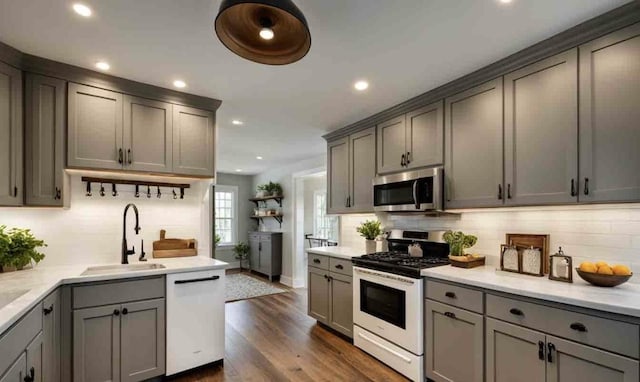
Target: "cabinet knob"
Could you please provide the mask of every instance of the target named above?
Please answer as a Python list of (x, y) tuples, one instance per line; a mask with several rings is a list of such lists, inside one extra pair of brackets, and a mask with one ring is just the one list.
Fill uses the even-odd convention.
[(127, 149), (127, 162), (130, 166), (132, 163), (132, 156), (131, 149)]
[(56, 187), (55, 190), (55, 194), (54, 199), (59, 200), (61, 199), (61, 192), (60, 188)]
[(585, 325), (581, 323), (576, 322), (571, 324), (570, 323), (570, 328), (573, 330), (580, 332), (587, 332), (587, 329)]
[(576, 190), (575, 187), (575, 179), (571, 179), (571, 196), (573, 197), (577, 196)]
[(554, 344), (552, 343), (548, 343), (547, 360), (550, 363), (554, 362), (553, 361), (553, 353), (555, 350), (556, 349)]
[(454, 292), (446, 292), (445, 295), (446, 297), (454, 299), (456, 298), (456, 296)]
[(407, 152), (406, 155), (406, 165), (408, 166), (411, 162), (410, 158), (411, 152)]
[(443, 314), (447, 317), (454, 319), (456, 318), (456, 315), (454, 313), (450, 312), (446, 312)]
[(584, 195), (589, 195), (590, 190), (589, 189), (589, 178), (585, 178), (584, 183)]
[(511, 184), (508, 184), (507, 187), (507, 199), (511, 199), (512, 198), (511, 191)]
[(44, 307), (43, 312), (45, 316), (48, 315), (53, 312), (54, 307), (53, 306), (52, 304), (49, 308), (45, 308)]
[(519, 309), (515, 308), (511, 308), (510, 311), (511, 314), (518, 316), (524, 316), (523, 312)]
[(401, 167), (405, 167), (406, 165), (405, 154), (402, 154), (401, 157)]
[(29, 374), (24, 377), (24, 382), (34, 382), (35, 380), (35, 368), (33, 367), (31, 367), (29, 371)]
[(119, 164), (123, 164), (123, 152), (122, 148), (119, 148), (118, 153), (118, 162)]
[(538, 344), (538, 355), (539, 359), (544, 361), (544, 343), (543, 341), (539, 341)]
[(116, 309), (115, 309), (113, 313), (113, 315), (118, 316), (120, 315), (120, 311)]
[(337, 264), (336, 266), (335, 264), (335, 268), (343, 270), (341, 269), (344, 269), (343, 265), (339, 264)]
[(322, 262), (318, 259), (313, 259), (313, 261), (315, 264), (319, 264)]
[(129, 314), (128, 313), (128, 309), (127, 308), (123, 308), (122, 310), (122, 314), (125, 315)]
[(501, 200), (503, 199), (503, 195), (502, 186), (500, 183), (498, 186), (498, 199)]

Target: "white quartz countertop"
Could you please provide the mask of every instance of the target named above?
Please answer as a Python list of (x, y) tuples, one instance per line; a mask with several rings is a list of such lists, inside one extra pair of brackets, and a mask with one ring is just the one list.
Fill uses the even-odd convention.
[(322, 255), (349, 260), (354, 257), (356, 257), (364, 255), (364, 251), (348, 247), (340, 246), (330, 246), (326, 247), (316, 247), (307, 249), (307, 253)]
[(114, 273), (105, 273), (97, 275), (80, 275), (91, 266), (103, 266), (108, 264), (94, 264), (59, 266), (38, 266), (33, 269), (4, 273), (0, 273), (0, 300), (20, 296), (0, 309), (0, 335), (31, 309), (42, 299), (61, 285), (149, 276), (217, 269), (224, 269), (229, 265), (225, 262), (202, 256), (192, 257), (152, 259), (145, 263), (160, 263), (166, 268)]
[(581, 307), (636, 317), (640, 317), (640, 285), (628, 282), (617, 287), (609, 288), (594, 286), (576, 276), (572, 283), (568, 283), (549, 280), (547, 276), (543, 277), (530, 276), (501, 271), (491, 266), (486, 266), (469, 269), (458, 268), (450, 266), (444, 266), (421, 270), (421, 275), (430, 278), (444, 280), (495, 291)]

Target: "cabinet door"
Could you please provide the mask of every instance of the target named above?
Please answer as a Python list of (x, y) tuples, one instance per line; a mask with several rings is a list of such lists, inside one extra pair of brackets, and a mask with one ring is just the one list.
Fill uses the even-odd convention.
[(443, 102), (439, 101), (432, 104), (411, 112), (406, 115), (406, 127), (407, 135), (406, 139), (407, 149), (407, 168), (416, 168), (439, 165), (443, 164), (444, 132), (444, 117)]
[[(10, 366), (8, 370), (4, 371), (0, 371), (0, 382), (24, 382), (26, 375), (27, 377), (26, 370), (27, 368), (26, 353), (23, 352), (17, 360)], [(4, 372), (4, 374), (1, 373)]]
[(33, 382), (43, 382), (43, 361), (44, 349), (43, 334), (41, 331), (31, 342), (27, 347), (26, 350), (27, 374), (33, 377)]
[(178, 174), (193, 175), (211, 177), (215, 177), (215, 136), (214, 132), (215, 120), (215, 114), (212, 112), (183, 106), (173, 105), (173, 172)]
[(158, 172), (172, 172), (172, 150), (173, 130), (172, 105), (164, 102), (129, 96), (124, 97), (124, 129), (125, 169), (130, 170)]
[(103, 169), (123, 169), (123, 94), (69, 82), (68, 87), (68, 115), (67, 166), (72, 167)]
[(66, 107), (66, 82), (62, 80), (28, 73), (26, 77), (25, 116), (26, 120), (25, 131), (25, 148), (26, 204), (33, 206), (63, 206), (62, 198), (64, 170), (64, 147), (66, 127), (65, 111)]
[(486, 322), (486, 364), (487, 382), (536, 382), (545, 381), (546, 368), (545, 353), (545, 335), (541, 333), (493, 319), (487, 317)]
[(121, 318), (121, 382), (131, 382), (145, 380), (164, 374), (165, 368), (165, 299), (156, 299), (131, 303), (123, 304)]
[(73, 311), (73, 376), (75, 382), (120, 381), (120, 305), (109, 305), (101, 307), (81, 309)]
[(445, 99), (445, 194), (446, 208), (465, 208), (499, 206), (503, 204), (503, 94), (502, 77)]
[(327, 213), (341, 213), (347, 211), (349, 204), (349, 141), (347, 137), (327, 143), (328, 160), (327, 164), (328, 170), (328, 174), (327, 178), (328, 184), (328, 190)]
[(403, 115), (382, 123), (377, 126), (377, 170), (378, 174), (383, 174), (401, 170), (405, 168), (404, 165), (406, 158), (406, 126), (405, 115)]
[(452, 382), (459, 381), (480, 382), (484, 381), (484, 331), (483, 316), (427, 299), (425, 306), (426, 364), (426, 376), (437, 382)]
[(572, 49), (509, 74), (504, 77), (505, 107), (505, 181), (507, 189), (506, 205), (515, 205), (567, 204), (577, 202), (578, 162), (578, 119), (577, 100), (578, 94), (577, 73), (577, 49)]
[(579, 200), (583, 202), (640, 201), (640, 152), (638, 142), (640, 142), (640, 129), (637, 124), (640, 119), (640, 108), (637, 103), (640, 98), (640, 23), (580, 46), (580, 144), (580, 179)]
[(547, 336), (548, 345), (551, 350), (551, 360), (547, 367), (547, 382), (637, 382), (640, 377), (640, 365), (638, 361), (579, 344), (553, 337)]
[(272, 272), (271, 266), (272, 264), (271, 258), (272, 256), (272, 241), (270, 236), (266, 235), (261, 237), (260, 242), (259, 268), (259, 272), (271, 276)]
[(256, 235), (255, 236), (251, 235), (249, 239), (250, 251), (249, 257), (250, 263), (250, 270), (259, 270), (260, 247), (260, 237)]
[(330, 322), (330, 326), (343, 334), (353, 338), (353, 282), (352, 277), (335, 273), (331, 273), (330, 312), (329, 311)]
[(373, 212), (373, 180), (376, 175), (376, 133), (375, 128), (371, 128), (351, 135), (349, 141), (349, 165), (351, 185), (349, 212), (356, 212), (360, 213)]
[(61, 350), (61, 316), (60, 296), (59, 291), (55, 291), (44, 299), (43, 304), (43, 357), (42, 374), (44, 382), (59, 382), (61, 374), (60, 368), (61, 360), (60, 356)]
[(327, 324), (329, 323), (330, 286), (327, 271), (314, 268), (315, 267), (308, 267), (308, 314), (320, 322)]
[(17, 206), (22, 205), (23, 197), (23, 160), (22, 95), (22, 74), (20, 70), (0, 62), (0, 205), (11, 206)]

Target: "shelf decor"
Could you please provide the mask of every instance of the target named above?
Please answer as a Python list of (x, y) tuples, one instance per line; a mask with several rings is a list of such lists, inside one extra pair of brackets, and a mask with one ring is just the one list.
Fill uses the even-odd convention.
[[(100, 184), (99, 195), (103, 198), (106, 194), (104, 184), (111, 184), (111, 191), (110, 193), (112, 197), (117, 197), (119, 194), (117, 190), (117, 185), (135, 185), (135, 190), (134, 197), (139, 198), (141, 194), (140, 187), (144, 187), (143, 191), (147, 198), (151, 198), (153, 193), (159, 200), (162, 196), (161, 188), (168, 188), (172, 190), (171, 194), (173, 199), (184, 199), (185, 189), (191, 188), (190, 184), (175, 183), (133, 180), (125, 179), (107, 178), (87, 177), (83, 176), (81, 180), (86, 183), (86, 191), (85, 195), (89, 197), (93, 196), (92, 184)], [(176, 192), (176, 189), (179, 189), (179, 196)]]

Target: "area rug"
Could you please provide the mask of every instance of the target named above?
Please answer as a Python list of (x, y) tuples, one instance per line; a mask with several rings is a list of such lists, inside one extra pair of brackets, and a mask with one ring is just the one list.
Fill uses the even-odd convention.
[(230, 274), (226, 276), (225, 285), (226, 302), (230, 302), (268, 295), (286, 292), (286, 290), (276, 287), (269, 283), (243, 274)]

